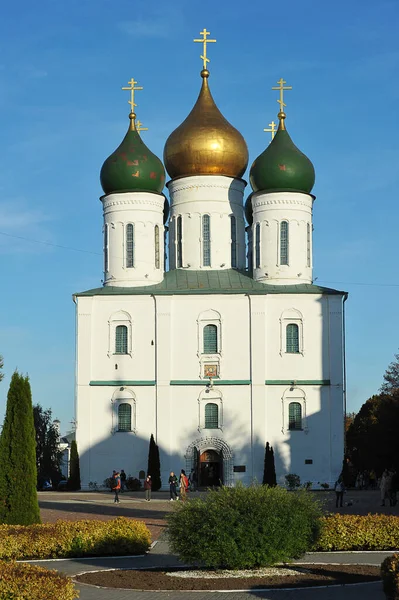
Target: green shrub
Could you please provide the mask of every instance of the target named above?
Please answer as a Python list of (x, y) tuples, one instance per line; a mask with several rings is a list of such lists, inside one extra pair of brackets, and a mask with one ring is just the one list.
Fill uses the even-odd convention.
[(341, 551), (364, 550), (396, 550), (399, 546), (399, 517), (391, 515), (368, 514), (367, 516), (333, 514), (322, 518), (320, 536), (315, 544), (313, 549), (317, 551)]
[(73, 600), (78, 598), (78, 593), (71, 580), (55, 571), (51, 571), (38, 567), (26, 564), (0, 561), (0, 600), (55, 600)]
[(223, 567), (237, 569), (269, 565), (299, 557), (311, 547), (318, 535), (320, 511), (318, 503), (314, 501), (311, 495), (303, 490), (293, 493), (281, 488), (258, 486), (247, 488), (240, 486), (233, 488), (223, 488), (209, 492), (204, 499), (195, 499), (187, 503), (176, 504), (172, 513), (168, 515), (169, 528), (168, 533), (172, 549), (177, 553), (183, 561), (190, 563), (200, 563), (213, 568)]
[(290, 490), (295, 490), (295, 489), (300, 487), (301, 483), (300, 481), (300, 477), (296, 474), (288, 474), (285, 476), (286, 484), (287, 488)]
[(381, 567), (381, 575), (383, 583), (383, 589), (385, 593), (387, 600), (399, 600), (399, 554), (395, 554), (383, 560)]
[(141, 488), (141, 484), (140, 480), (134, 477), (130, 476), (129, 476), (126, 481), (126, 486), (129, 491), (139, 491)]
[(11, 560), (57, 558), (70, 557), (136, 554), (140, 554), (147, 551), (151, 542), (149, 530), (143, 522), (136, 521), (126, 518), (120, 517), (110, 521), (99, 521), (95, 520), (70, 522), (61, 521), (51, 524), (24, 526), (14, 526), (0, 525), (0, 559)]

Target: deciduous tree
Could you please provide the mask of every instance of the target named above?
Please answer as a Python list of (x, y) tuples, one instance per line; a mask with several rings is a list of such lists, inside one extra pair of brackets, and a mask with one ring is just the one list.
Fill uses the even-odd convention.
[(394, 360), (390, 363), (383, 376), (384, 381), (380, 389), (380, 393), (391, 394), (398, 390), (399, 390), (399, 354), (395, 354)]

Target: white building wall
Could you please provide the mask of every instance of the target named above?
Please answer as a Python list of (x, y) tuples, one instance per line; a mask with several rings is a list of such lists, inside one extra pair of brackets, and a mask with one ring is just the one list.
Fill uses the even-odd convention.
[[(206, 175), (185, 177), (170, 181), (167, 185), (170, 195), (169, 257), (171, 269), (180, 268), (177, 259), (178, 248), (176, 220), (180, 215), (182, 222), (182, 268), (194, 270), (205, 269), (228, 269), (233, 267), (232, 262), (231, 215), (236, 218), (236, 268), (243, 270), (246, 264), (245, 235), (245, 226), (243, 208), (243, 194), (246, 184), (243, 180), (222, 176)], [(210, 215), (210, 238), (211, 258), (210, 265), (205, 266), (203, 258), (203, 223), (202, 219), (204, 215)]]
[[(253, 219), (252, 232), (252, 250), (253, 276), (255, 280), (277, 284), (295, 284), (312, 282), (312, 208), (314, 197), (305, 193), (285, 192), (260, 192), (252, 194)], [(281, 222), (288, 222), (288, 259), (287, 264), (282, 264), (281, 255)], [(257, 253), (257, 245), (260, 234), (259, 251)], [(259, 234), (256, 233), (259, 224)]]
[[(265, 442), (273, 445), (279, 481), (284, 484), (284, 474), (295, 472), (305, 481), (332, 483), (341, 469), (343, 450), (343, 382), (342, 297), (305, 294), (287, 294), (253, 295), (220, 293), (203, 295), (115, 296), (78, 297), (77, 441), (81, 459), (82, 486), (87, 487), (90, 480), (100, 483), (117, 467), (135, 476), (147, 466), (149, 437), (153, 433), (160, 447), (162, 479), (165, 485), (170, 470), (178, 471), (191, 465), (190, 445), (197, 444), (203, 449), (224, 446), (224, 456), (230, 451), (228, 482), (262, 480)], [(115, 432), (115, 408), (118, 399), (134, 398), (136, 413), (134, 432)], [(111, 332), (114, 320), (126, 319), (131, 325), (131, 353), (122, 356), (113, 354)], [(202, 355), (201, 327), (209, 319), (212, 323), (219, 319), (220, 351), (217, 355)], [(300, 354), (287, 354), (285, 350), (285, 326), (291, 322), (297, 323), (301, 331)], [(203, 415), (205, 403), (210, 400), (219, 404), (222, 420), (220, 429), (205, 430)], [(288, 403), (299, 400), (303, 405), (303, 430), (291, 432), (288, 427)], [(218, 365), (220, 378), (213, 381), (213, 389), (207, 388), (208, 378), (203, 378), (205, 362)], [(233, 465), (245, 466), (245, 472), (232, 473)]]

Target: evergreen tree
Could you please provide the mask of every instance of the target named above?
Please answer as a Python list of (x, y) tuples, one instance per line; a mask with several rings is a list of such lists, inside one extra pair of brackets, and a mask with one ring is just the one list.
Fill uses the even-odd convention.
[(75, 440), (71, 441), (70, 464), (70, 475), (68, 481), (68, 489), (73, 490), (79, 490), (81, 487), (80, 473), (80, 469), (79, 456), (77, 448), (77, 444)]
[(399, 391), (399, 354), (394, 354), (395, 359), (390, 363), (383, 376), (384, 381), (380, 388), (380, 392), (384, 394), (391, 394)]
[(276, 477), (274, 459), (274, 454), (273, 449), (267, 441), (265, 449), (264, 467), (263, 480), (263, 485), (276, 486)]
[(160, 490), (161, 486), (160, 464), (159, 449), (155, 442), (153, 434), (151, 434), (150, 442), (149, 447), (148, 462), (147, 475), (150, 475), (152, 480), (152, 490), (155, 491)]
[(38, 477), (38, 482), (41, 483), (50, 477), (54, 485), (55, 489), (61, 478), (61, 468), (62, 453), (59, 448), (59, 433), (58, 429), (52, 420), (52, 412), (50, 408), (45, 410), (38, 404), (33, 407), (33, 411), (36, 440), (36, 461)]
[(0, 356), (0, 382), (3, 379), (4, 375), (5, 374), (1, 373), (1, 369), (3, 369), (4, 363), (3, 358), (4, 357)]
[(12, 377), (7, 398), (6, 414), (0, 440), (0, 523), (25, 525), (40, 523), (40, 515), (36, 487), (37, 477), (35, 447), (35, 436), (31, 392), (29, 378), (15, 372)]

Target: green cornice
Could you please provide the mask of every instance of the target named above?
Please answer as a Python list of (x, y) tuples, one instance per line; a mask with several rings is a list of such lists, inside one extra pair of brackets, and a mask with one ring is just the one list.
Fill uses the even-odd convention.
[(135, 381), (127, 380), (113, 380), (105, 381), (97, 380), (93, 380), (88, 384), (91, 386), (155, 386), (156, 383), (155, 380), (146, 380), (148, 381), (142, 380)]
[(301, 385), (311, 385), (330, 386), (331, 384), (330, 380), (265, 380), (265, 385), (296, 385), (294, 386)]
[[(209, 385), (209, 379), (203, 380), (171, 380), (170, 383), (171, 386), (204, 386)], [(218, 386), (223, 385), (250, 385), (252, 381), (248, 380), (221, 380), (214, 378), (216, 379), (212, 379), (214, 385)]]

